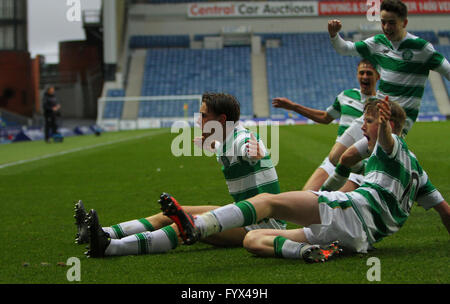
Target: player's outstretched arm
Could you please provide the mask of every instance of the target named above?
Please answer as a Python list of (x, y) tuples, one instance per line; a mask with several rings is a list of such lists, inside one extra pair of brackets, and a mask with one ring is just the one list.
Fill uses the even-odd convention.
[(328, 112), (311, 108), (295, 103), (287, 98), (283, 97), (275, 97), (272, 102), (273, 107), (277, 108), (281, 108), (294, 111), (299, 114), (316, 122), (323, 124), (327, 124), (331, 123), (334, 119)]
[(439, 204), (433, 207), (440, 216), (443, 224), (446, 228), (449, 234), (450, 234), (450, 207), (446, 201), (444, 200)]
[(334, 49), (340, 54), (346, 56), (359, 56), (359, 54), (353, 42), (344, 40), (339, 34), (338, 34), (342, 27), (342, 24), (340, 20), (329, 20), (328, 23), (328, 31), (330, 36), (330, 40)]

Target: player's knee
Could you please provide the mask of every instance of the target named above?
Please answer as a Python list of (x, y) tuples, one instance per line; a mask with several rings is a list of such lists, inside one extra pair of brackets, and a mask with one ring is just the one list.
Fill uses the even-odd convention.
[(243, 247), (249, 252), (257, 255), (261, 253), (263, 249), (262, 242), (261, 234), (257, 232), (259, 231), (258, 230), (252, 230), (247, 233), (243, 241)]

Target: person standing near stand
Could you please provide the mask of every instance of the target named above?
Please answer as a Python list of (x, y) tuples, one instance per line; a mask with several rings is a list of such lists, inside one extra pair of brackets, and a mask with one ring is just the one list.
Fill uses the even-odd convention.
[(43, 98), (43, 105), (45, 124), (45, 140), (48, 144), (50, 141), (50, 137), (57, 133), (57, 129), (56, 118), (59, 111), (61, 107), (57, 101), (55, 95), (55, 90), (54, 86), (50, 86), (46, 91)]

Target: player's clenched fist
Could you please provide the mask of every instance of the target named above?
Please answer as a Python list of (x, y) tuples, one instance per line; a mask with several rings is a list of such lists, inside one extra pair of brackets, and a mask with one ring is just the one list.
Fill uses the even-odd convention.
[(377, 105), (379, 112), (379, 118), (378, 120), (380, 124), (383, 124), (389, 121), (390, 120), (391, 112), (391, 108), (389, 102), (388, 96), (386, 96), (384, 100), (383, 100)]
[(342, 24), (340, 20), (335, 19), (333, 20), (329, 20), (328, 23), (328, 31), (331, 38), (335, 37), (337, 33), (341, 30), (342, 26)]

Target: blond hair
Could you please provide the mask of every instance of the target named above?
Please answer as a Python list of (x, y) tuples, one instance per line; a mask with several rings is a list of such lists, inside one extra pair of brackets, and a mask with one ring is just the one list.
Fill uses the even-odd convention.
[[(393, 133), (400, 135), (403, 129), (405, 122), (406, 118), (406, 114), (404, 110), (397, 102), (389, 101), (390, 108), (391, 112), (390, 121), (393, 122)], [(378, 118), (379, 112), (377, 104), (383, 101), (375, 98), (370, 98), (365, 104), (364, 108), (364, 112), (374, 116), (374, 117)]]

